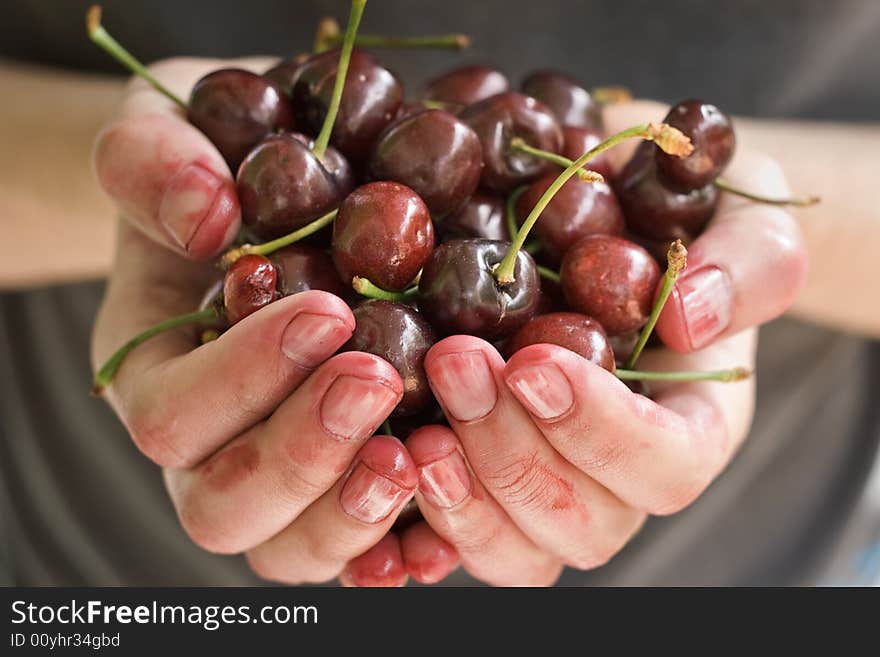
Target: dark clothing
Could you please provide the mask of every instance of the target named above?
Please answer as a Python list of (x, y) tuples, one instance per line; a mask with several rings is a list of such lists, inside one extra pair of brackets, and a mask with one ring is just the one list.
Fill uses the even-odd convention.
[[(515, 81), (532, 68), (558, 67), (578, 76), (585, 85), (624, 84), (643, 96), (671, 101), (699, 95), (735, 114), (865, 120), (880, 117), (880, 68), (871, 59), (880, 37), (880, 5), (869, 0), (711, 3), (684, 2), (489, 2), (372, 0), (361, 30), (399, 34), (464, 31), (474, 35), (476, 48), (463, 56), (446, 53), (379, 53), (414, 91), (430, 75), (462, 61), (494, 61)], [(256, 581), (241, 558), (209, 555), (192, 545), (179, 527), (156, 466), (140, 455), (107, 405), (87, 396), (89, 335), (102, 290), (100, 284), (83, 284), (0, 295), (0, 561), (10, 582), (21, 584), (244, 584)], [(564, 584), (802, 584), (815, 582), (833, 554), (875, 458), (880, 429), (876, 392), (880, 383), (880, 345), (785, 320), (762, 329), (758, 365), (758, 408), (752, 435), (729, 468), (693, 506), (676, 516), (653, 520), (609, 565), (589, 573), (566, 572)], [(348, 2), (247, 2), (105, 2), (105, 24), (118, 39), (144, 60), (181, 54), (229, 56), (255, 52), (283, 54), (309, 48), (316, 19), (331, 12), (344, 23)], [(15, 2), (0, 25), (0, 54), (62, 66), (119, 70), (82, 32), (82, 16), (87, 3), (32, 1)], [(461, 573), (450, 582), (465, 583)]]

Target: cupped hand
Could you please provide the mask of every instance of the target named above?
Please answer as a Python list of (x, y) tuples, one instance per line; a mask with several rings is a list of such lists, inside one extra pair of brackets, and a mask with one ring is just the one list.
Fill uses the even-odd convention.
[[(157, 336), (131, 353), (104, 394), (143, 454), (164, 468), (165, 481), (183, 528), (199, 546), (217, 553), (245, 553), (254, 571), (267, 579), (291, 583), (324, 581), (337, 576), (347, 563), (377, 543), (386, 534), (417, 486), (417, 473), (410, 456), (398, 440), (372, 434), (402, 397), (402, 380), (387, 362), (362, 352), (333, 355), (351, 336), (355, 323), (347, 304), (330, 293), (310, 291), (277, 301), (240, 322), (215, 341), (198, 347), (195, 330), (182, 329)], [(95, 166), (100, 183), (121, 209), (116, 258), (103, 305), (93, 332), (93, 362), (96, 367), (130, 337), (154, 323), (195, 309), (205, 289), (220, 275), (213, 265), (204, 261), (228, 246), (238, 230), (241, 217), (230, 170), (212, 144), (183, 118), (173, 103), (140, 81), (132, 82), (117, 121), (101, 132), (95, 151)], [(263, 70), (269, 63), (257, 60), (231, 62), (182, 59), (154, 65), (154, 74), (184, 99), (199, 76), (227, 64)]]
[[(648, 515), (672, 514), (691, 504), (724, 469), (746, 437), (754, 410), (754, 380), (735, 383), (701, 382), (651, 384), (652, 399), (633, 393), (618, 378), (567, 350), (551, 345), (535, 345), (519, 351), (506, 363), (492, 345), (470, 336), (452, 336), (434, 346), (425, 360), (430, 383), (452, 426), (420, 428), (406, 442), (419, 473), (417, 500), (428, 525), (410, 542), (427, 550), (442, 543), (455, 549), (465, 569), (476, 578), (495, 585), (544, 585), (554, 583), (564, 566), (587, 570), (604, 564), (627, 544)], [(752, 203), (724, 194), (714, 220), (689, 248), (688, 267), (679, 280), (656, 329), (670, 349), (647, 351), (638, 363), (641, 370), (711, 370), (754, 365), (757, 327), (788, 309), (805, 280), (806, 255), (798, 225), (785, 209)], [(725, 177), (737, 186), (772, 198), (791, 195), (782, 172), (773, 161), (742, 144)], [(667, 110), (660, 104), (639, 102), (609, 108), (606, 119), (610, 133), (644, 121), (660, 121)], [(633, 149), (612, 150), (619, 169)], [(407, 570), (406, 555), (399, 555), (399, 569)]]

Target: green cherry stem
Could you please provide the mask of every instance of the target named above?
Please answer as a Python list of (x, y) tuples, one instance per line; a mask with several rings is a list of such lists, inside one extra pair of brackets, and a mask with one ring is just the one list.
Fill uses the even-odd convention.
[(679, 382), (702, 381), (736, 382), (746, 379), (751, 376), (751, 372), (746, 368), (739, 367), (730, 369), (706, 371), (638, 371), (626, 369), (617, 369), (615, 373), (618, 378), (623, 380), (662, 381)]
[(559, 273), (545, 266), (537, 265), (537, 270), (540, 276), (546, 279), (554, 282), (558, 284), (561, 282), (560, 275)]
[(505, 218), (510, 238), (513, 241), (519, 230), (519, 228), (516, 216), (516, 211), (515, 207), (520, 197), (528, 188), (528, 185), (522, 185), (511, 192), (506, 201), (505, 208)]
[(213, 303), (210, 308), (173, 317), (157, 324), (141, 332), (127, 342), (112, 355), (98, 371), (95, 375), (93, 381), (92, 394), (98, 396), (111, 383), (127, 355), (138, 346), (155, 336), (178, 327), (203, 321), (208, 321), (218, 317), (218, 309)]
[(151, 74), (148, 69), (124, 48), (104, 29), (101, 23), (101, 17), (102, 11), (100, 5), (93, 5), (88, 10), (86, 16), (86, 27), (90, 39), (119, 62), (131, 72), (145, 80), (157, 90), (179, 106), (186, 112), (188, 104), (168, 89)]
[(667, 266), (660, 292), (647, 321), (640, 334), (637, 342), (624, 366), (628, 370), (633, 369), (646, 344), (651, 335), (661, 313), (680, 273), (685, 269), (687, 261), (687, 250), (679, 239), (672, 243), (667, 253)]
[(593, 99), (602, 105), (619, 103), (631, 101), (633, 98), (631, 91), (625, 87), (621, 86), (599, 86), (592, 89), (590, 93)]
[(787, 206), (808, 207), (819, 203), (821, 199), (817, 196), (811, 196), (803, 198), (794, 197), (792, 198), (768, 198), (736, 187), (725, 179), (721, 178), (717, 178), (714, 182), (715, 187), (726, 192), (760, 203), (765, 204), (783, 206)]
[(266, 256), (278, 250), (303, 239), (320, 230), (334, 221), (338, 213), (338, 209), (334, 209), (303, 227), (273, 240), (259, 244), (245, 244), (227, 251), (221, 258), (220, 263), (225, 270), (244, 255), (254, 254)]
[[(573, 161), (570, 159), (558, 154), (531, 146), (520, 137), (513, 137), (510, 142), (511, 148), (553, 163), (564, 168), (571, 166)], [(600, 173), (591, 170), (580, 168), (577, 172), (579, 179), (586, 182), (603, 182), (604, 178)]]
[(332, 130), (339, 111), (343, 90), (357, 31), (367, 0), (352, 0), (350, 16), (343, 41), (339, 59), (333, 91), (324, 122), (311, 150), (319, 160), (323, 159), (324, 154), (328, 146)]
[[(356, 45), (360, 47), (375, 48), (427, 48), (457, 50), (462, 50), (471, 46), (470, 36), (463, 34), (455, 33), (453, 34), (417, 36), (359, 35), (356, 40)], [(330, 45), (337, 45), (342, 40), (336, 35), (328, 39)]]
[(585, 153), (564, 170), (554, 181), (543, 194), (526, 219), (494, 274), (499, 284), (506, 285), (514, 282), (514, 270), (518, 251), (522, 248), (530, 231), (543, 211), (562, 186), (591, 159), (629, 138), (640, 138), (655, 142), (665, 152), (684, 158), (694, 150), (691, 142), (682, 132), (671, 126), (661, 123), (649, 123), (631, 127), (610, 137)]
[(418, 294), (418, 286), (414, 285), (402, 291), (398, 292), (389, 291), (378, 287), (366, 278), (355, 276), (352, 280), (352, 288), (359, 294), (365, 297), (372, 299), (400, 302), (405, 302), (414, 299)]
[(384, 434), (389, 436), (393, 436), (392, 429), (389, 418), (386, 418), (382, 424), (382, 430)]

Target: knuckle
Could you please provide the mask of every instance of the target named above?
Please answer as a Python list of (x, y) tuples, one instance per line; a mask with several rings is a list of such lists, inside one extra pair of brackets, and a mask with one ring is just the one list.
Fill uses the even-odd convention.
[(704, 491), (709, 483), (708, 478), (703, 476), (694, 476), (687, 480), (670, 485), (657, 492), (652, 496), (649, 506), (646, 510), (653, 515), (663, 516), (678, 513), (692, 504)]
[(128, 414), (126, 425), (133, 442), (144, 455), (159, 466), (175, 469), (189, 467), (194, 464), (192, 459), (186, 457), (175, 448), (175, 439), (172, 423), (165, 420), (162, 414), (137, 406)]
[(198, 495), (188, 494), (178, 503), (178, 515), (181, 526), (192, 541), (199, 547), (208, 552), (218, 554), (230, 554), (239, 553), (241, 549), (222, 528)]

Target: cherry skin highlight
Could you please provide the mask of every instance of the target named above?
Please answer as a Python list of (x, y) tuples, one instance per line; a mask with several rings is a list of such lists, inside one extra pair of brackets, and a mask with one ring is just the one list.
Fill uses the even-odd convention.
[(442, 216), (459, 208), (473, 193), (479, 184), (482, 165), (482, 150), (480, 140), (471, 128), (446, 111), (428, 110), (415, 113), (393, 123), (382, 133), (374, 145), (368, 164), (368, 176), (375, 180), (392, 180), (408, 186), (422, 198), (432, 214)]
[[(621, 235), (625, 226), (623, 213), (611, 188), (605, 183), (583, 181), (574, 176), (564, 184), (543, 211), (533, 230), (542, 245), (541, 256), (554, 265), (558, 265), (567, 250), (581, 238), (594, 234)], [(543, 194), (558, 176), (551, 172), (531, 184), (518, 200), (517, 211), (520, 221), (524, 220)]]
[(381, 181), (361, 186), (349, 195), (341, 205), (333, 227), (332, 250), (333, 259), (341, 278), (349, 284), (355, 276), (368, 279), (378, 287), (391, 291), (403, 290), (412, 282), (430, 256), (434, 246), (434, 231), (429, 212), (423, 201), (412, 189), (395, 182)]
[(467, 66), (454, 69), (433, 79), (429, 82), (423, 95), (423, 99), (447, 104), (457, 109), (477, 103), (497, 94), (508, 92), (509, 84), (507, 77), (502, 73), (488, 66)]
[(391, 364), (399, 373), (403, 382), (403, 397), (394, 411), (394, 416), (410, 416), (430, 408), (433, 398), (424, 368), (424, 357), (437, 338), (428, 322), (413, 308), (404, 304), (381, 300), (366, 300), (353, 309), (357, 327), (348, 342), (342, 347), (342, 351), (361, 351), (379, 356)]
[(484, 166), (481, 181), (486, 188), (505, 193), (539, 176), (554, 165), (548, 162), (510, 147), (511, 138), (520, 137), (532, 147), (557, 153), (562, 145), (562, 127), (547, 107), (530, 97), (515, 93), (505, 93), (496, 95), (464, 109), (459, 117), (475, 131), (482, 144)]
[(198, 80), (192, 89), (187, 109), (188, 120), (203, 132), (216, 147), (234, 172), (250, 150), (267, 135), (281, 129), (289, 130), (293, 128), (293, 113), (289, 102), (280, 89), (269, 79), (246, 70), (227, 68), (212, 72)]
[(685, 193), (711, 185), (727, 165), (732, 157), (735, 147), (735, 136), (731, 119), (715, 106), (699, 100), (690, 99), (679, 103), (671, 108), (664, 122), (680, 130), (689, 137), (694, 147), (693, 151), (688, 157), (682, 158), (669, 155), (655, 148), (658, 176), (664, 185), (674, 191)]
[(453, 240), (440, 245), (434, 252), (424, 268), (419, 285), (419, 308), (436, 330), (443, 334), (470, 334), (491, 341), (505, 338), (515, 332), (536, 313), (540, 299), (540, 281), (535, 263), (529, 254), (522, 250), (518, 252), (514, 270), (515, 282), (501, 286), (494, 277), (494, 271), (511, 245), (507, 242), (479, 239), (465, 240)]
[(655, 292), (661, 273), (658, 264), (646, 250), (634, 243), (618, 237), (594, 235), (584, 238), (569, 249), (564, 258), (560, 272), (562, 289), (569, 305), (573, 310), (585, 314), (599, 322), (609, 336), (625, 334), (639, 329), (646, 323), (651, 311)]
[[(366, 158), (373, 143), (380, 132), (394, 119), (403, 99), (402, 86), (392, 73), (379, 65), (373, 57), (355, 48), (352, 52), (339, 111), (332, 130), (331, 143), (351, 161), (361, 162)], [(312, 56), (303, 63), (292, 87), (291, 95), (297, 127), (309, 134), (317, 135), (321, 128), (330, 103), (340, 56), (339, 48)]]
[(277, 283), (277, 273), (275, 267), (269, 259), (261, 255), (249, 254), (237, 259), (227, 271), (223, 282), (224, 301), (226, 316), (230, 324), (234, 324), (278, 298)]
[(524, 80), (521, 87), (523, 93), (540, 101), (550, 108), (562, 124), (583, 128), (602, 129), (602, 109), (600, 104), (594, 100), (590, 93), (571, 78), (560, 72), (548, 70), (534, 72)]
[(585, 315), (571, 312), (557, 312), (534, 317), (514, 334), (505, 345), (506, 358), (510, 358), (513, 354), (525, 347), (536, 344), (554, 344), (570, 350), (611, 372), (615, 371), (615, 357), (608, 337), (601, 325), (595, 320)]

